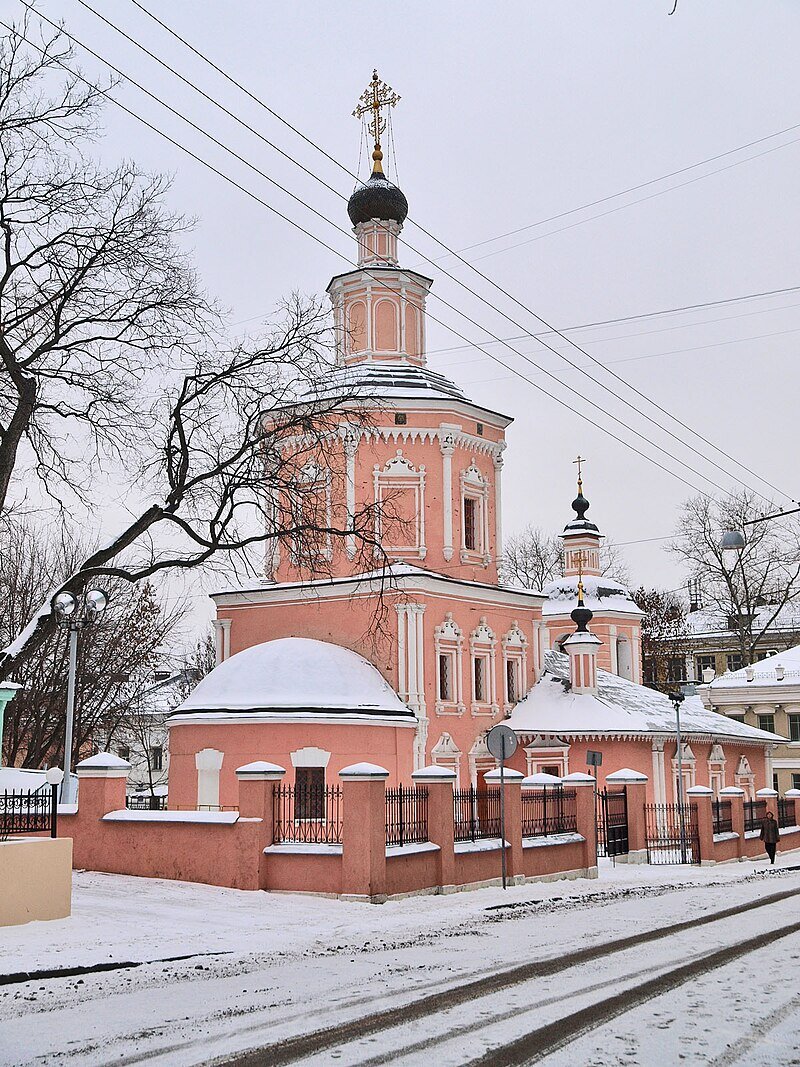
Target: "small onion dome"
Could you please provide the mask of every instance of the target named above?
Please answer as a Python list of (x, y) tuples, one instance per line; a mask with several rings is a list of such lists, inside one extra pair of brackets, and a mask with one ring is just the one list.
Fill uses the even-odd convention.
[(402, 225), (408, 214), (408, 203), (405, 196), (398, 186), (389, 181), (382, 172), (373, 172), (367, 182), (359, 185), (348, 200), (348, 214), (353, 226), (374, 219), (383, 221), (392, 220)]
[(586, 530), (594, 532), (599, 532), (597, 526), (593, 523), (585, 518), (586, 511), (589, 509), (590, 504), (583, 494), (581, 486), (579, 484), (579, 491), (571, 506), (576, 513), (577, 518), (570, 521), (565, 528), (565, 532), (574, 531)]
[(593, 617), (593, 613), (589, 608), (585, 606), (583, 588), (582, 582), (579, 582), (578, 591), (578, 603), (571, 613), (570, 617), (576, 625), (576, 632), (581, 633), (588, 632), (588, 625)]

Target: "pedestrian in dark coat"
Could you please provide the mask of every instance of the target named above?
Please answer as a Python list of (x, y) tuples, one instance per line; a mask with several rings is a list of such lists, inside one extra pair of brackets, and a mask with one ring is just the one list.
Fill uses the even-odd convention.
[(761, 825), (760, 838), (764, 843), (766, 851), (773, 866), (775, 862), (776, 848), (779, 841), (779, 828), (772, 811), (767, 811)]

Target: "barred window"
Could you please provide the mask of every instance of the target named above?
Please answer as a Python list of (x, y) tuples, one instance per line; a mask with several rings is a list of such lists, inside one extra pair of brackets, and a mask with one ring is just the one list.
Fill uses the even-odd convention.
[(478, 703), (485, 703), (487, 700), (487, 661), (485, 656), (475, 656), (473, 659), (473, 678), (474, 700)]
[(295, 771), (295, 819), (323, 819), (325, 814), (325, 769), (321, 767), (297, 767)]
[(463, 503), (464, 525), (464, 545), (467, 550), (474, 551), (478, 549), (477, 521), (478, 501), (470, 497), (465, 497)]
[(448, 702), (452, 702), (454, 698), (453, 693), (452, 661), (453, 657), (448, 653), (440, 653), (438, 659), (438, 670), (439, 700)]

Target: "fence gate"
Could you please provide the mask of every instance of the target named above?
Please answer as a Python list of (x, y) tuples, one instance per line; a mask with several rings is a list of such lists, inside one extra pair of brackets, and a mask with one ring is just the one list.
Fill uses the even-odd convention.
[(605, 789), (597, 792), (597, 804), (596, 811), (598, 855), (610, 857), (629, 853), (628, 839), (627, 796), (626, 791), (612, 792)]
[[(700, 864), (700, 859), (696, 805), (660, 804), (645, 804), (647, 854), (649, 864)], [(683, 834), (681, 830), (681, 810), (683, 815)]]

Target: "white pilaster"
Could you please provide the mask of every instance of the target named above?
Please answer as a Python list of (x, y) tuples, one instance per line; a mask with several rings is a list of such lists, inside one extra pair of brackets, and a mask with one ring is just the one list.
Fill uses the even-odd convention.
[(498, 452), (493, 455), (493, 461), (495, 472), (495, 492), (494, 496), (495, 516), (495, 559), (499, 560), (502, 553), (502, 502), (501, 481), (502, 469), (504, 461), (502, 453)]
[(408, 702), (407, 657), (406, 639), (407, 631), (407, 605), (399, 604), (395, 606), (398, 617), (398, 690), (400, 698), (404, 701)]
[(355, 482), (355, 459), (358, 446), (359, 435), (354, 429), (348, 428), (343, 438), (343, 446), (346, 458), (346, 495), (347, 525), (348, 533), (346, 539), (346, 550), (350, 559), (354, 558), (356, 551), (356, 540), (354, 531), (356, 501)]
[(455, 446), (453, 434), (448, 432), (443, 432), (440, 441), (440, 447), (442, 454), (443, 492), (443, 518), (444, 536), (443, 553), (445, 560), (450, 561), (454, 552), (453, 537), (452, 462)]

